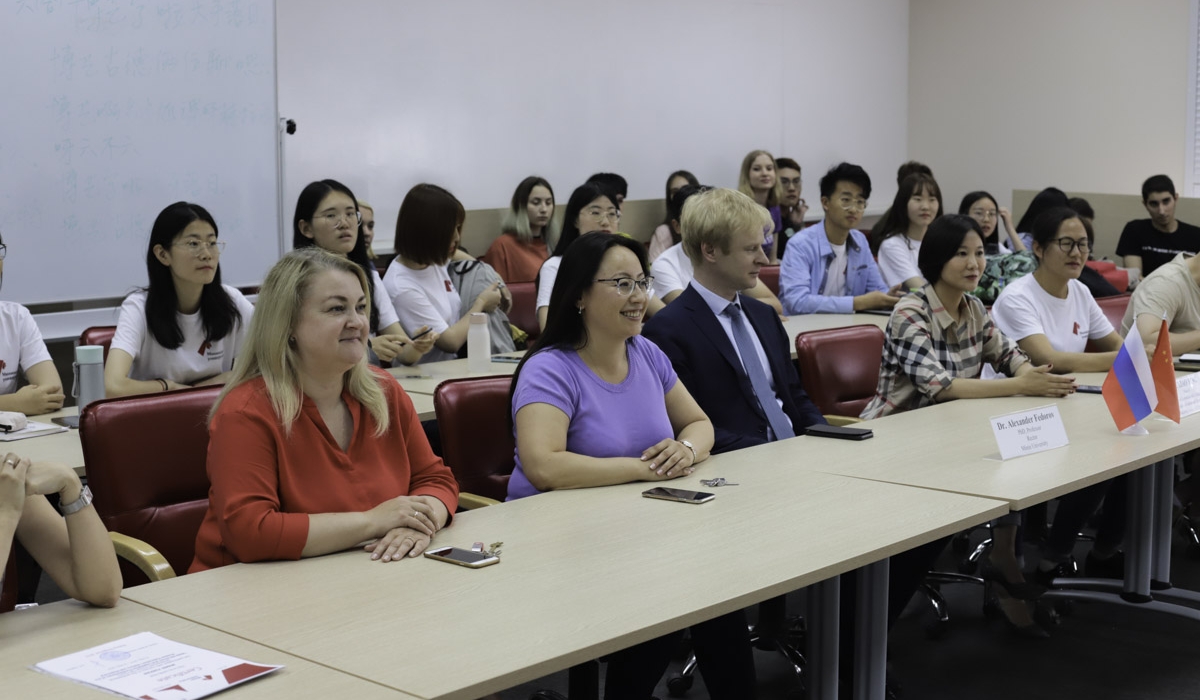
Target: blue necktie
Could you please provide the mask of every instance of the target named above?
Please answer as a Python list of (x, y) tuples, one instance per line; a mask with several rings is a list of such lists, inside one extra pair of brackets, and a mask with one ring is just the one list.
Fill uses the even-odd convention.
[(751, 331), (738, 304), (730, 303), (725, 310), (725, 314), (731, 319), (734, 339), (745, 370), (749, 377), (757, 399), (765, 414), (776, 439), (787, 439), (795, 436), (792, 426), (781, 408), (771, 387), (765, 371), (760, 362), (754, 344), (750, 335)]

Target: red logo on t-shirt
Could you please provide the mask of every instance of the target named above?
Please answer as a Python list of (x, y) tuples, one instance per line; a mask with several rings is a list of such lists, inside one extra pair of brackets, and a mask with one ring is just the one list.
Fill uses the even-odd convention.
[(2, 360), (0, 360), (0, 371), (3, 371), (6, 367), (6, 362)]
[(1074, 322), (1073, 329), (1073, 334), (1078, 335), (1080, 330), (1080, 326), (1078, 322)]
[(201, 345), (199, 349), (199, 356), (205, 356), (208, 350), (211, 346), (210, 342), (206, 340)]
[(447, 292), (452, 294), (454, 290), (451, 281), (447, 280), (444, 280), (445, 287)]

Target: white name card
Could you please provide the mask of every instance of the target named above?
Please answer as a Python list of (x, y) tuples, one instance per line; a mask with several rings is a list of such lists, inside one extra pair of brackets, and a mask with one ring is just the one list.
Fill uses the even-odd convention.
[(1036, 408), (989, 418), (1002, 460), (1028, 455), (1057, 448), (1070, 444), (1057, 405), (1053, 404)]
[(1177, 375), (1177, 393), (1179, 402), (1181, 418), (1196, 413), (1200, 410), (1200, 372)]

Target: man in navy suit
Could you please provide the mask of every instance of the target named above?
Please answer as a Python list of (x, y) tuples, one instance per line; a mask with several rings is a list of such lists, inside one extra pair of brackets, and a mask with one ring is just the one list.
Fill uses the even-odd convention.
[(746, 195), (730, 189), (713, 189), (689, 197), (682, 214), (683, 249), (694, 266), (694, 278), (684, 291), (646, 324), (642, 333), (659, 346), (670, 359), (680, 379), (713, 423), (715, 434), (713, 453), (725, 452), (803, 434), (805, 427), (826, 421), (804, 391), (790, 355), (788, 335), (774, 309), (740, 293), (756, 286), (759, 269), (768, 262), (763, 250), (764, 228), (772, 225), (769, 213)]

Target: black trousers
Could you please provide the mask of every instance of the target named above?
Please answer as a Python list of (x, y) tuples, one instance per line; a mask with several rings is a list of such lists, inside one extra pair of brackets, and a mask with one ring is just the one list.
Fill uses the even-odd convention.
[[(740, 610), (690, 627), (692, 642), (701, 675), (712, 700), (753, 700), (756, 696), (756, 677), (745, 614)], [(679, 631), (618, 651), (607, 658), (604, 694), (605, 700), (648, 700), (666, 670), (673, 655), (679, 650), (683, 632)]]

